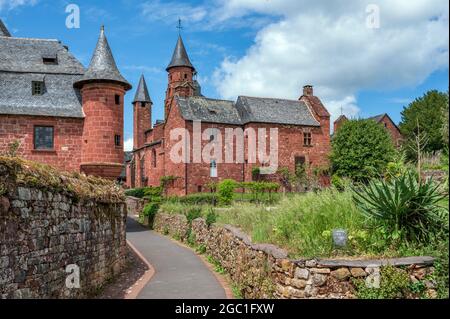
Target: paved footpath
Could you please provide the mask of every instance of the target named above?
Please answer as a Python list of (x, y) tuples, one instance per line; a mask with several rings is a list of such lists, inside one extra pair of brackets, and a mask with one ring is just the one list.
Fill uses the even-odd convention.
[(127, 238), (146, 259), (151, 263), (155, 270), (155, 274), (150, 281), (142, 290), (138, 296), (138, 299), (226, 299), (225, 291), (216, 278), (197, 255), (189, 249), (180, 246), (169, 239), (161, 235), (142, 226), (136, 221), (128, 216), (127, 225)]

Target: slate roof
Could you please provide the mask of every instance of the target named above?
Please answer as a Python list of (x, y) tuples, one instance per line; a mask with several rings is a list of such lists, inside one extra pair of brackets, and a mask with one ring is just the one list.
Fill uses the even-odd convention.
[(243, 124), (252, 122), (263, 123), (271, 123), (293, 125), (316, 126), (320, 126), (320, 123), (315, 119), (310, 110), (304, 102), (296, 100), (269, 98), (239, 96), (235, 106), (239, 111)]
[[(0, 94), (0, 114), (33, 115), (84, 118), (79, 91), (73, 88), (73, 84), (82, 76), (85, 71), (81, 63), (57, 40), (0, 37)], [(32, 96), (32, 81), (43, 81), (45, 86), (44, 94), (40, 96)], [(56, 57), (57, 65), (43, 64), (43, 57), (51, 57)]]
[(167, 70), (168, 70), (173, 67), (180, 66), (184, 66), (189, 67), (193, 69), (195, 69), (190, 61), (190, 60), (187, 53), (182, 39), (179, 35), (178, 39), (171, 61), (166, 69)]
[(242, 122), (237, 109), (232, 101), (212, 99), (197, 96), (195, 97), (185, 98), (177, 97), (177, 101), (182, 115), (185, 120), (198, 121), (213, 123), (231, 124), (240, 125)]
[(0, 20), (0, 36), (11, 37), (11, 35), (9, 31), (6, 27), (1, 19)]
[(368, 118), (368, 119), (376, 121), (378, 123), (382, 121), (383, 117), (387, 115), (386, 113), (378, 115), (371, 117)]
[(313, 116), (311, 112), (304, 102), (295, 100), (251, 97), (240, 96), (235, 104), (233, 101), (211, 99), (203, 97), (196, 96), (188, 98), (176, 97), (182, 115), (185, 120), (200, 121), (212, 123), (239, 125), (250, 123), (265, 123), (308, 126), (320, 126), (320, 124)]
[(139, 83), (134, 99), (132, 103), (141, 102), (152, 103), (148, 90), (144, 76), (145, 75), (141, 75), (141, 77)]
[(118, 69), (104, 31), (104, 27), (102, 27), (100, 33), (98, 41), (92, 58), (89, 66), (84, 76), (74, 85), (78, 88), (82, 86), (85, 83), (100, 81), (109, 81), (118, 83), (123, 85), (126, 90), (133, 88), (122, 75)]

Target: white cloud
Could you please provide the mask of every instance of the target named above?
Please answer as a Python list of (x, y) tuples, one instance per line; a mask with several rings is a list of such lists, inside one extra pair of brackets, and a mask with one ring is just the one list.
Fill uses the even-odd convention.
[(124, 151), (128, 152), (133, 150), (133, 138), (128, 138), (130, 139), (126, 139), (124, 143)]
[[(415, 1), (399, 0), (395, 1), (383, 0), (339, 0), (335, 1), (279, 0), (266, 1), (254, 0), (230, 0), (222, 2), (222, 7), (218, 9), (224, 22), (235, 17), (244, 18), (252, 14), (275, 14), (283, 17), (277, 22), (271, 23), (259, 31), (252, 46), (248, 50), (244, 56), (234, 60), (230, 58), (225, 59), (215, 73), (215, 85), (220, 95), (225, 98), (234, 98), (238, 95), (250, 95), (275, 97), (298, 98), (301, 94), (301, 87), (305, 84), (315, 85), (315, 94), (321, 97), (335, 119), (341, 112), (341, 106), (345, 115), (354, 116), (358, 113), (357, 93), (364, 89), (392, 89), (421, 83), (432, 71), (448, 68), (449, 51), (448, 6), (447, 0), (419, 0)], [(380, 29), (370, 29), (366, 27), (366, 7), (370, 2), (380, 6)]]
[(37, 0), (0, 0), (0, 12), (4, 11), (2, 10), (9, 11), (7, 10), (12, 10), (18, 7), (28, 5), (34, 5), (39, 1)]

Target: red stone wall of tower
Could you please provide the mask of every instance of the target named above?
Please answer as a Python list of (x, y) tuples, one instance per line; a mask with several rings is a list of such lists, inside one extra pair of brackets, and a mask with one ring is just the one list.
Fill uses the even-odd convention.
[(188, 97), (193, 96), (194, 92), (193, 85), (194, 70), (192, 68), (180, 66), (181, 67), (173, 67), (168, 70), (168, 87), (166, 92), (165, 109), (165, 117), (168, 113), (168, 109), (173, 101), (174, 96)]
[[(123, 167), (124, 154), (123, 145), (123, 118), (123, 107), (125, 90), (121, 85), (102, 83), (89, 83), (84, 85), (81, 91), (85, 120), (82, 140), (81, 171), (87, 174), (116, 179), (120, 174)], [(116, 135), (120, 140), (120, 145), (116, 145)]]
[(143, 147), (146, 141), (145, 132), (151, 129), (151, 103), (141, 102), (135, 102), (133, 105), (134, 118), (133, 141), (133, 148), (138, 149)]

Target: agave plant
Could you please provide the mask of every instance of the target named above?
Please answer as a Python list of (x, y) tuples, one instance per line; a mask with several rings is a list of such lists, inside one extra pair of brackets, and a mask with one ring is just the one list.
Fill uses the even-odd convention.
[(357, 207), (378, 226), (383, 227), (385, 232), (401, 239), (412, 241), (427, 241), (433, 236), (441, 232), (448, 232), (448, 209), (439, 204), (447, 195), (440, 191), (440, 185), (430, 180), (423, 182), (418, 182), (412, 173), (406, 173), (406, 174), (388, 181), (372, 181), (367, 185), (353, 189), (353, 199)]

